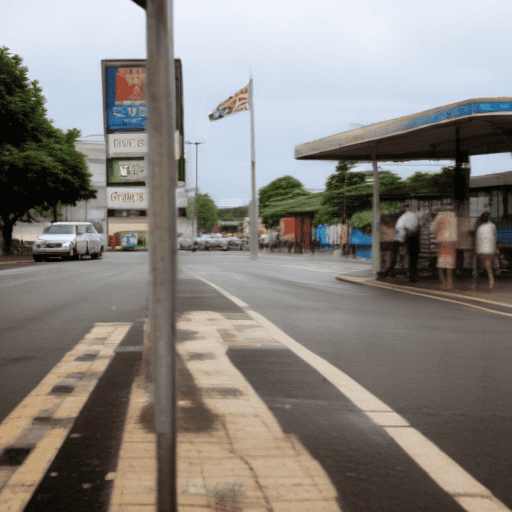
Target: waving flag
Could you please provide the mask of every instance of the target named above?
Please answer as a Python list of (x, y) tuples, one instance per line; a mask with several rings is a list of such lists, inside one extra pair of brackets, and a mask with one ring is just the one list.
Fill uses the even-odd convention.
[(218, 105), (212, 112), (209, 116), (209, 121), (214, 121), (242, 111), (249, 110), (248, 91), (248, 85), (233, 95), (235, 96), (230, 96), (229, 98)]

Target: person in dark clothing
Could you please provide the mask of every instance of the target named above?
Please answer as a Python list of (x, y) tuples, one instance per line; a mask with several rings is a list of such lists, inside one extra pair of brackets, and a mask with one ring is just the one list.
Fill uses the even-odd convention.
[(415, 213), (410, 211), (407, 206), (407, 210), (401, 215), (396, 224), (396, 228), (404, 239), (409, 261), (409, 282), (417, 282), (418, 278), (418, 261), (420, 245), (420, 224), (418, 215)]
[[(390, 249), (390, 262), (386, 269), (378, 273), (378, 278), (381, 279), (388, 277), (395, 277), (395, 267), (403, 240), (402, 235), (395, 227), (394, 241), (388, 243), (382, 247), (383, 250)], [(401, 208), (397, 214), (392, 214), (382, 215), (381, 222), (385, 224), (392, 221), (392, 225), (395, 226), (398, 219), (406, 210), (405, 208)]]

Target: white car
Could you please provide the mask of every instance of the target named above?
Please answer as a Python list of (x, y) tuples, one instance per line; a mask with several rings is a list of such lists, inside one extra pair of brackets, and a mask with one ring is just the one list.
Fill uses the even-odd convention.
[(104, 248), (104, 241), (102, 235), (98, 233), (92, 224), (88, 222), (55, 222), (50, 226), (46, 227), (43, 232), (32, 246), (33, 259), (38, 262), (45, 260), (48, 261), (49, 257), (68, 257), (72, 259), (78, 259), (88, 254), (92, 260), (102, 256)]

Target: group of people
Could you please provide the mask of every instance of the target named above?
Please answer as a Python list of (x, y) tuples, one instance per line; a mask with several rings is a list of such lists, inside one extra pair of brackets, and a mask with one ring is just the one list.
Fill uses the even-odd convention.
[[(418, 260), (420, 245), (420, 230), (421, 224), (419, 215), (409, 210), (408, 206), (404, 205), (397, 214), (382, 215), (381, 244), (382, 251), (389, 255), (388, 262), (386, 269), (378, 274), (379, 280), (395, 274), (395, 267), (401, 245), (405, 245), (409, 261), (409, 282), (418, 282)], [(458, 232), (458, 220), (452, 206), (445, 206), (437, 214), (430, 226), (430, 231), (435, 234), (437, 244), (437, 266), (443, 290), (454, 290), (453, 271), (456, 267)], [(493, 258), (496, 252), (497, 230), (489, 212), (483, 212), (475, 224), (475, 247), (476, 255), (481, 261), (488, 275), (490, 289), (494, 288), (493, 263)], [(473, 287), (476, 288), (477, 268), (476, 258), (473, 264)], [(394, 230), (391, 225), (395, 219)]]

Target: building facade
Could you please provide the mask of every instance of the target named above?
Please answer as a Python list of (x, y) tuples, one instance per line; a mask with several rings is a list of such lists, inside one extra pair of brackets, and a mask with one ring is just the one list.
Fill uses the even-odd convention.
[[(75, 148), (85, 154), (88, 169), (91, 174), (91, 184), (97, 191), (97, 198), (78, 202), (76, 206), (66, 206), (62, 208), (60, 221), (84, 221), (93, 223), (98, 232), (104, 235), (106, 246), (108, 242), (108, 237), (120, 232), (130, 231), (147, 233), (149, 229), (148, 209), (150, 200), (148, 194), (146, 161), (142, 158), (120, 158), (110, 162), (107, 169), (105, 141), (90, 141), (78, 140)], [(194, 234), (194, 220), (188, 219), (186, 213), (189, 197), (193, 197), (193, 189), (185, 189), (185, 182), (179, 182), (176, 193), (177, 211), (177, 233)], [(34, 214), (37, 221), (33, 223), (16, 223), (13, 230), (13, 238), (28, 241), (35, 241), (43, 229), (51, 224), (51, 220)]]

